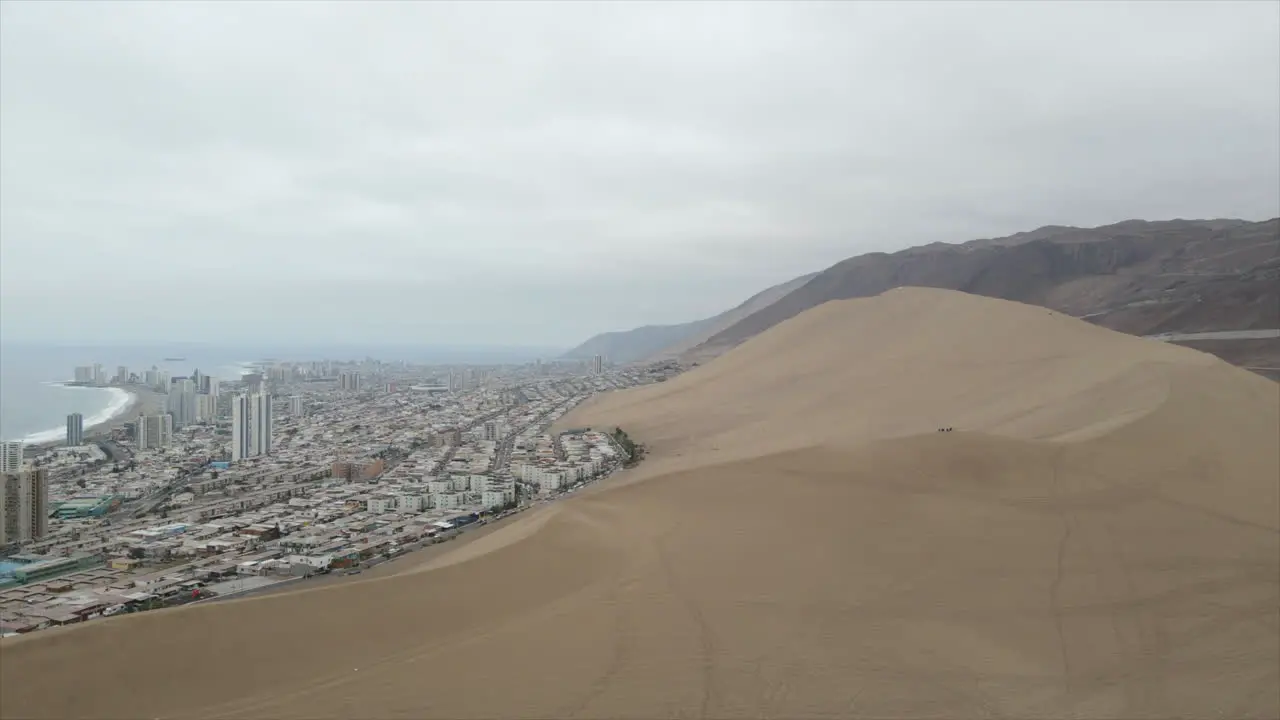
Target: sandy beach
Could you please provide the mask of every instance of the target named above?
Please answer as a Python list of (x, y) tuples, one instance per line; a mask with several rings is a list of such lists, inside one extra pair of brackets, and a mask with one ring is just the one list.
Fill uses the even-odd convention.
[(86, 436), (96, 438), (108, 436), (112, 430), (123, 427), (134, 422), (142, 415), (154, 415), (165, 411), (167, 395), (142, 386), (133, 385), (121, 387), (130, 394), (131, 398), (129, 403), (124, 410), (104, 422), (85, 429)]
[(1201, 352), (1123, 335), (1041, 308), (944, 291), (913, 288), (819, 306), (666, 383), (603, 395), (563, 419), (566, 425), (619, 425), (648, 448), (644, 463), (595, 489), (540, 508), (471, 537), (342, 581), (305, 589), (105, 619), (0, 641), (0, 717), (368, 718), (943, 717), (1092, 718), (1185, 717), (1276, 718), (1280, 713), (1280, 461), (1280, 385)]
[[(103, 422), (87, 425), (84, 429), (85, 440), (99, 440), (108, 438), (113, 430), (124, 427), (134, 422), (142, 415), (152, 415), (165, 412), (167, 396), (152, 389), (138, 385), (116, 386), (130, 395), (128, 403), (118, 412)], [(30, 443), (25, 447), (28, 454), (36, 453), (62, 445), (65, 441), (63, 437), (39, 443)]]

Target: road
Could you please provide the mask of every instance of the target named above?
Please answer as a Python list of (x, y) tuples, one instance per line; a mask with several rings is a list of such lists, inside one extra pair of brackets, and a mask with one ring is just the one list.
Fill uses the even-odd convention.
[(1280, 329), (1262, 329), (1258, 330), (1215, 331), (1191, 333), (1169, 333), (1145, 336), (1147, 338), (1167, 342), (1196, 341), (1205, 340), (1243, 340), (1280, 338)]
[[(498, 445), (491, 468), (492, 472), (499, 472), (508, 469), (511, 454), (515, 438), (531, 426), (540, 426), (544, 424), (546, 419), (551, 413), (565, 405), (573, 402), (575, 398), (571, 397), (564, 402), (552, 408), (541, 414), (529, 423), (521, 426), (512, 428)], [(558, 455), (563, 454), (557, 438), (556, 447)]]

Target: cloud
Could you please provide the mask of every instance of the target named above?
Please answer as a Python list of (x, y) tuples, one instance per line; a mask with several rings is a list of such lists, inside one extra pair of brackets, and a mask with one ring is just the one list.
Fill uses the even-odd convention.
[(1269, 217), (1280, 214), (1280, 7), (1272, 3), (367, 3), (5, 3), (0, 9), (0, 324), (4, 337), (87, 341), (324, 341), (336, 333), (367, 343), (447, 335), (451, 344), (571, 344), (596, 331), (689, 320), (731, 307), (762, 288), (862, 252), (1004, 234), (1048, 224), (1094, 225), (1134, 217)]

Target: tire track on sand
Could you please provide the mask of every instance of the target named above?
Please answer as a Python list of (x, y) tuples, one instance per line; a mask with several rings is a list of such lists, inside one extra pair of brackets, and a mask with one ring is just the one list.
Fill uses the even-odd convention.
[(674, 573), (669, 556), (660, 539), (654, 541), (654, 545), (663, 575), (674, 596), (684, 607), (698, 629), (701, 659), (701, 671), (702, 693), (698, 718), (708, 719), (711, 706), (719, 704), (720, 693), (716, 683), (714, 663), (718, 644), (715, 634), (711, 629), (700, 605), (687, 591)]
[(1050, 588), (1050, 609), (1052, 614), (1059, 643), (1065, 691), (1069, 697), (1072, 692), (1072, 673), (1063, 626), (1063, 615), (1060, 597), (1060, 588), (1064, 573), (1064, 563), (1068, 544), (1071, 538), (1073, 527), (1070, 511), (1065, 507), (1061, 493), (1059, 471), (1064, 452), (1059, 449), (1052, 462), (1052, 481), (1051, 490), (1055, 503), (1059, 506), (1064, 529), (1058, 546), (1056, 562), (1056, 573)]
[[(608, 662), (581, 698), (572, 703), (569, 708), (558, 715), (559, 717), (574, 718), (582, 716), (593, 703), (608, 691), (615, 677), (627, 666), (634, 651), (635, 633), (634, 622), (623, 598), (639, 583), (634, 574), (623, 574), (612, 582), (605, 601), (609, 605), (613, 615), (612, 632), (612, 646)], [(575, 518), (616, 542), (620, 540), (619, 533), (624, 526), (617, 523), (611, 524), (590, 511), (591, 506), (585, 506), (589, 509), (573, 508)], [(604, 511), (607, 506), (597, 506), (597, 510)]]

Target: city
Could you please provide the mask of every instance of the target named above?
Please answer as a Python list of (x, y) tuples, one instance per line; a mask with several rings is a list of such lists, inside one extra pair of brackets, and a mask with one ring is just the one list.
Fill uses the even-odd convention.
[(262, 362), (246, 369), (238, 381), (223, 381), (194, 369), (189, 377), (171, 377), (153, 368), (137, 374), (122, 366), (109, 378), (101, 365), (76, 367), (74, 384), (117, 387), (130, 394), (129, 408), (112, 421), (91, 429), (79, 413), (68, 416), (65, 442), (27, 447), (13, 441), (0, 445), (0, 547), (0, 635), (17, 634), (114, 615), (215, 599), (300, 582), (319, 574), (352, 574), (575, 490), (638, 458), (625, 432), (616, 428), (572, 428), (553, 433), (552, 425), (568, 411), (596, 393), (667, 380), (681, 370), (675, 361), (615, 369), (598, 355), (586, 361), (537, 362), (519, 366), (416, 366), (401, 362)]

